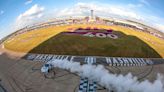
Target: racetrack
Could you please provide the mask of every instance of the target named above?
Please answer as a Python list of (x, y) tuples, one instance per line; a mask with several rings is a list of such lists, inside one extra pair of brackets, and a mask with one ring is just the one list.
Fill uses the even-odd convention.
[[(24, 33), (8, 39), (4, 42), (4, 46), (5, 48), (13, 51), (29, 53), (35, 53), (52, 54), (63, 55), (61, 54), (68, 55), (95, 55), (99, 56), (122, 57), (132, 57), (155, 58), (164, 57), (164, 43), (163, 39), (158, 38), (147, 33), (139, 31), (135, 29), (128, 28), (120, 26), (111, 26), (94, 24), (72, 24), (74, 25), (53, 26), (38, 29), (27, 32)], [(118, 39), (101, 38), (93, 37), (86, 37), (75, 35), (68, 35), (60, 34), (60, 32), (67, 31), (71, 31), (70, 28), (75, 29), (80, 27), (81, 28), (87, 28), (88, 26), (92, 28), (96, 27), (102, 29), (114, 29), (113, 33), (117, 35), (118, 35)]]
[[(72, 24), (74, 25), (51, 26), (40, 28), (22, 33), (18, 35), (9, 37), (10, 38), (6, 39), (2, 45), (3, 49), (14, 52), (14, 55), (19, 52), (24, 53), (22, 58), (12, 58), (3, 52), (0, 56), (0, 79), (2, 79), (2, 86), (10, 92), (53, 92), (51, 91), (60, 92), (77, 92), (80, 80), (79, 76), (68, 71), (57, 68), (55, 68), (45, 77), (40, 71), (43, 64), (49, 60), (42, 62), (36, 62), (32, 60), (25, 60), (27, 55), (33, 54), (66, 55), (89, 56), (98, 56), (121, 57), (143, 57), (145, 61), (148, 58), (164, 58), (164, 43), (163, 39), (158, 38), (147, 33), (139, 31), (135, 29), (119, 26), (114, 25), (110, 26), (97, 24)], [(138, 61), (133, 64), (127, 63), (129, 64), (113, 64), (109, 66), (105, 64), (105, 67), (110, 73), (115, 74), (121, 74), (125, 75), (130, 72), (135, 76), (137, 76), (139, 81), (142, 81), (146, 79), (153, 81), (155, 80), (157, 73), (164, 74), (163, 70), (164, 66), (163, 64), (159, 64), (161, 61), (154, 63), (156, 65), (151, 65), (147, 66), (140, 64), (135, 64), (138, 62), (142, 62)], [(117, 39), (108, 38), (88, 37), (80, 35), (67, 35), (60, 33), (73, 31), (68, 29), (87, 28), (88, 26), (92, 28), (96, 27), (100, 29), (112, 29), (113, 30), (112, 34), (118, 35)], [(107, 89), (99, 85), (97, 92), (107, 92)], [(80, 59), (82, 63), (86, 59), (81, 59)], [(43, 55), (41, 59), (45, 59)], [(103, 30), (98, 31), (103, 32)], [(101, 63), (99, 60), (99, 64)]]
[[(12, 59), (7, 56), (4, 54), (2, 55), (0, 55), (0, 77), (2, 81), (1, 82), (4, 88), (9, 92), (53, 92), (51, 91), (58, 92), (77, 92), (79, 83), (79, 77), (75, 74), (73, 74), (68, 71), (56, 68), (55, 67), (51, 73), (50, 71), (49, 78), (45, 78), (41, 72), (40, 73), (40, 69), (43, 64), (42, 62), (35, 62), (27, 60), (19, 59)], [(138, 77), (140, 81), (147, 79), (148, 79), (151, 81), (155, 80), (157, 73), (164, 74), (164, 66), (162, 63), (161, 65), (149, 66), (143, 66), (137, 67), (139, 66), (129, 67), (120, 67), (122, 66), (115, 68), (117, 67), (109, 66), (111, 67), (106, 66), (106, 70), (107, 68), (111, 73), (116, 74), (124, 74), (124, 75), (130, 72), (135, 76), (137, 76)], [(107, 90), (100, 86), (99, 85), (97, 92), (107, 92)], [(55, 71), (55, 75), (54, 77), (54, 73)]]

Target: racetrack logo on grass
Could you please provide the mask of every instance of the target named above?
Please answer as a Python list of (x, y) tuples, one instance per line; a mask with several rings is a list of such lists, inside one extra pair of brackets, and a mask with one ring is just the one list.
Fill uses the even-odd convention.
[(103, 29), (93, 28), (93, 29), (89, 27), (85, 28), (79, 28), (77, 29), (73, 32), (64, 32), (64, 34), (71, 35), (80, 35), (88, 37), (92, 37), (105, 38), (109, 38), (116, 39), (119, 37), (111, 32), (113, 32), (113, 30), (111, 29)]

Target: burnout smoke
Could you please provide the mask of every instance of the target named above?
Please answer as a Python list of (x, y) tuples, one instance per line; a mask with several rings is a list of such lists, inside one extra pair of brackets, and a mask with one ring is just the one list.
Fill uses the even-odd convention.
[(120, 74), (121, 75), (112, 74), (101, 65), (91, 65), (87, 64), (83, 65), (79, 65), (81, 64), (77, 62), (72, 62), (65, 60), (53, 60), (53, 61), (49, 63), (52, 63), (54, 67), (56, 67), (68, 70), (72, 72), (72, 73), (76, 73), (80, 76), (89, 78), (91, 80), (97, 81), (100, 85), (105, 87), (109, 90), (113, 89), (117, 91), (115, 92), (164, 92), (164, 86), (162, 81), (163, 77), (162, 76), (158, 74), (157, 79), (152, 83), (147, 80), (141, 82), (137, 81), (137, 77), (132, 76), (130, 73), (124, 76)]

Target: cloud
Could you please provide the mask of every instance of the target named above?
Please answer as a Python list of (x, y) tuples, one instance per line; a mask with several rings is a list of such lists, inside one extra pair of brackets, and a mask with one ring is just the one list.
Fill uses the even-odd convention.
[[(92, 9), (96, 12), (93, 13), (97, 16), (116, 18), (121, 18), (128, 19), (136, 21), (143, 23), (147, 23), (146, 24), (155, 28), (159, 30), (163, 30), (163, 26), (161, 25), (163, 21), (162, 20), (162, 19), (156, 16), (151, 16), (147, 14), (141, 13), (139, 13), (134, 9), (138, 8), (142, 8), (143, 6), (143, 4), (135, 4), (137, 5), (130, 4), (126, 5), (128, 6), (120, 5), (107, 4), (97, 3), (77, 3), (71, 7), (69, 7), (62, 9), (54, 9), (49, 11), (45, 11), (44, 12), (45, 8), (40, 6), (36, 4), (34, 5), (28, 10), (21, 14), (17, 17), (16, 22), (14, 26), (18, 29), (28, 25), (33, 24), (38, 22), (42, 22), (47, 20), (50, 19), (58, 17), (66, 17), (68, 18), (70, 16), (87, 16), (90, 14), (90, 10)], [(143, 1), (141, 2), (145, 2), (147, 1)], [(147, 17), (148, 16), (150, 17)]]
[(140, 0), (140, 4), (141, 2), (142, 4), (150, 6), (150, 3), (146, 0)]
[(25, 5), (27, 5), (33, 2), (33, 0), (27, 0), (25, 3)]
[(2, 9), (0, 12), (0, 15), (4, 14), (4, 11)]
[(121, 16), (133, 18), (138, 19), (140, 20), (141, 18), (138, 14), (132, 11), (124, 9), (125, 8), (110, 7), (112, 8), (109, 8), (110, 13), (111, 13)]
[(163, 32), (164, 34), (164, 24), (155, 24), (155, 28)]
[(68, 16), (81, 15), (87, 15), (89, 14), (89, 10), (93, 9), (93, 10), (97, 12), (95, 12), (97, 16), (108, 16), (112, 15), (114, 16), (116, 15), (122, 17), (128, 17), (137, 19), (141, 19), (141, 18), (137, 13), (130, 9), (129, 8), (129, 7), (122, 6), (106, 5), (97, 4), (91, 3), (78, 3), (72, 7), (63, 9), (64, 10), (60, 10), (57, 15), (58, 16), (65, 16), (63, 15), (67, 16), (70, 15)]
[(43, 16), (45, 8), (40, 6), (36, 4), (34, 5), (29, 9), (23, 13), (18, 16), (15, 23), (16, 29), (20, 28), (24, 26), (26, 26), (32, 23), (37, 20), (38, 20)]
[(163, 20), (164, 22), (164, 18), (155, 16), (153, 15), (149, 15), (149, 17), (145, 16), (144, 17), (144, 18), (147, 23), (145, 23), (152, 27), (162, 32), (164, 32), (164, 25)]
[(72, 16), (79, 15), (83, 15), (83, 10), (78, 7), (74, 8), (67, 8), (60, 10), (57, 11), (56, 15), (57, 17), (68, 16)]
[(37, 21), (44, 20), (49, 19), (47, 18), (61, 17), (78, 16), (88, 16), (90, 14), (90, 10), (93, 9), (96, 16), (113, 17), (120, 16), (118, 17), (134, 18), (140, 20), (142, 17), (138, 15), (138, 14), (128, 7), (123, 6), (107, 5), (103, 4), (87, 3), (76, 3), (74, 6), (65, 8), (63, 9), (56, 9), (55, 11), (51, 10), (51, 13), (46, 11), (44, 11), (44, 7), (39, 6), (36, 4), (34, 5), (29, 9), (23, 13), (18, 16), (16, 20), (16, 28), (18, 29), (24, 26), (26, 26), (30, 24), (32, 24)]
[(131, 8), (139, 8), (143, 6), (144, 5), (140, 3), (138, 4), (129, 4), (127, 5)]

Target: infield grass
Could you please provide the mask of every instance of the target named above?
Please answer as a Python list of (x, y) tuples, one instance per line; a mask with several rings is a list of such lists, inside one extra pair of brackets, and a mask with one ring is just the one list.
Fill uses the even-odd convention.
[[(47, 53), (51, 54), (80, 55), (92, 55), (103, 56), (124, 57), (164, 57), (164, 40), (151, 35), (147, 33), (141, 32), (133, 29), (120, 26), (108, 26), (104, 25), (88, 24), (73, 24), (75, 25), (56, 26), (52, 26), (45, 28), (33, 30), (16, 36), (5, 41), (4, 44), (5, 48), (11, 50), (18, 52), (33, 53)], [(115, 30), (114, 33), (118, 35), (120, 37), (118, 39), (104, 38), (90, 37), (86, 37), (75, 35), (68, 35), (60, 34), (60, 32), (67, 31), (69, 31), (68, 28), (72, 28), (75, 29), (80, 27), (82, 28), (91, 27), (91, 28), (95, 27), (103, 29), (110, 29), (108, 28)]]

